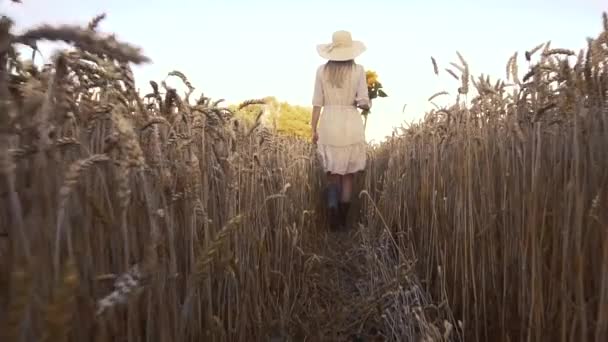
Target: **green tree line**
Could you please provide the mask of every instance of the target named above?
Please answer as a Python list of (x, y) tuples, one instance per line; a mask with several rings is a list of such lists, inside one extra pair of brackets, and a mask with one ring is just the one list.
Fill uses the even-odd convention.
[(265, 105), (252, 105), (237, 111), (237, 105), (232, 105), (228, 107), (236, 112), (238, 117), (245, 121), (249, 124), (253, 124), (260, 111), (264, 109), (264, 113), (261, 118), (262, 124), (267, 127), (276, 130), (277, 133), (307, 139), (312, 136), (310, 127), (312, 107), (309, 107), (289, 104), (288, 102), (280, 101), (273, 97), (267, 97)]

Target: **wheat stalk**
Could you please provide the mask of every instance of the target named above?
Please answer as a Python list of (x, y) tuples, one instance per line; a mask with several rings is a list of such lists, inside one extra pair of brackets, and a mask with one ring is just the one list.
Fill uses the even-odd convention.
[(54, 288), (51, 301), (45, 311), (46, 315), (45, 320), (46, 325), (45, 334), (41, 341), (68, 341), (71, 326), (72, 316), (75, 310), (76, 300), (76, 294), (79, 284), (79, 279), (74, 258), (68, 258), (65, 264), (61, 282)]
[(28, 44), (41, 40), (60, 41), (73, 44), (83, 50), (99, 56), (108, 56), (122, 63), (133, 63), (140, 64), (149, 62), (151, 60), (142, 54), (140, 49), (132, 46), (130, 44), (118, 42), (114, 37), (110, 36), (104, 37), (90, 30), (71, 25), (63, 25), (56, 27), (48, 25), (43, 25), (37, 28), (29, 30), (22, 34), (14, 38), (14, 42)]

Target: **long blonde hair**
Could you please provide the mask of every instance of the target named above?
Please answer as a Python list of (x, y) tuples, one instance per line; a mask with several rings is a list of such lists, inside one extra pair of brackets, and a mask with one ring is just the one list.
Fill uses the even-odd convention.
[(342, 88), (344, 81), (346, 77), (354, 68), (355, 64), (354, 60), (340, 61), (334, 61), (330, 60), (325, 64), (324, 71), (325, 76), (329, 83), (333, 86), (338, 88)]

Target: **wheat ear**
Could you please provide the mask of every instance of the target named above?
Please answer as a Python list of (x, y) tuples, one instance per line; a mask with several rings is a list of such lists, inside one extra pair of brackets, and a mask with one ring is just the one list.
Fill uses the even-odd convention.
[(62, 186), (59, 192), (59, 211), (57, 217), (55, 244), (56, 248), (55, 250), (54, 263), (55, 268), (59, 270), (60, 240), (61, 242), (63, 221), (68, 198), (76, 185), (82, 173), (94, 165), (98, 163), (104, 162), (109, 160), (108, 156), (104, 154), (96, 154), (87, 158), (78, 160), (71, 164), (67, 172)]

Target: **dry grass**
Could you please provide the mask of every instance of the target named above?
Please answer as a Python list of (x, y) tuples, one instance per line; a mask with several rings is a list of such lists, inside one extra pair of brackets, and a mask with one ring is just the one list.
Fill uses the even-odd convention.
[[(370, 166), (358, 183), (362, 200), (354, 205), (353, 222), (361, 221), (360, 229), (349, 236), (326, 233), (322, 196), (323, 178), (311, 144), (277, 135), (257, 123), (249, 126), (209, 97), (191, 98), (193, 86), (179, 70), (169, 73), (181, 79), (189, 90), (183, 97), (164, 83), (150, 82), (150, 94), (138, 96), (129, 64), (147, 61), (139, 49), (95, 31), (102, 14), (85, 27), (40, 27), (19, 35), (12, 34), (10, 19), (0, 21), (0, 322), (1, 341), (51, 340), (140, 341), (337, 341), (349, 338), (381, 341), (500, 340), (605, 340), (608, 336), (608, 166), (607, 31), (591, 42), (573, 67), (563, 61), (570, 52), (545, 46), (538, 63), (510, 89), (485, 77), (470, 78), (467, 62), (459, 54), (461, 76), (447, 68), (460, 82), (457, 105), (430, 112), (425, 121), (370, 151)], [(40, 39), (69, 41), (75, 48), (57, 53), (52, 65), (40, 68), (18, 57), (15, 47), (19, 42), (34, 46)], [(508, 65), (508, 77), (518, 76), (515, 57)], [(471, 87), (480, 94), (466, 104)], [(245, 101), (238, 110), (261, 101)]]

